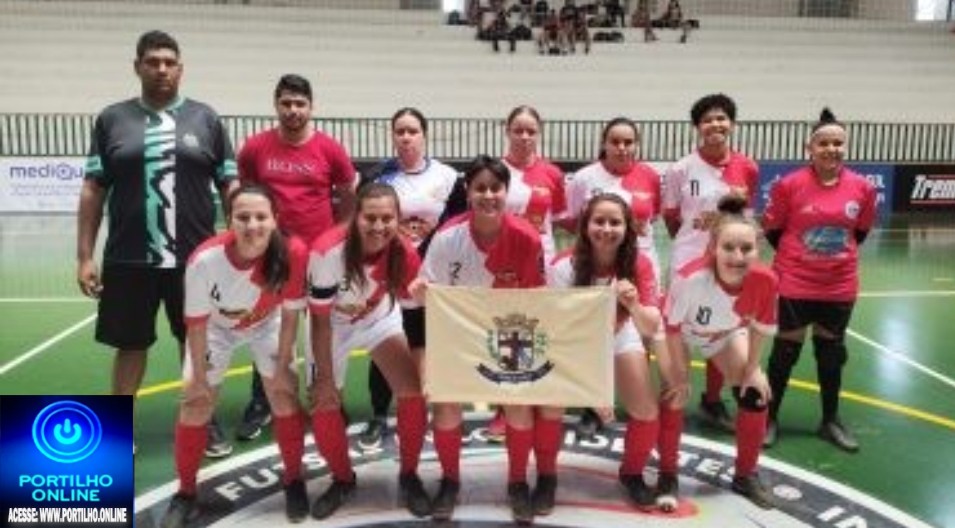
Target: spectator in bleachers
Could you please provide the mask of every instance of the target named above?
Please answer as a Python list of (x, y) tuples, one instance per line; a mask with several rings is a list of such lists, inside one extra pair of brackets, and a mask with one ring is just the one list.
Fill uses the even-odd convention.
[(682, 34), (679, 40), (682, 43), (686, 43), (691, 29), (696, 25), (698, 25), (698, 21), (685, 19), (679, 0), (669, 0), (666, 10), (660, 18), (653, 20), (652, 25), (654, 27), (669, 29), (678, 29), (682, 30)]
[(532, 27), (541, 27), (546, 19), (551, 10), (546, 0), (537, 0), (533, 6)]
[(507, 10), (502, 9), (497, 11), (492, 22), (486, 27), (478, 31), (477, 38), (480, 40), (487, 40), (492, 42), (492, 49), (496, 52), (500, 52), (499, 41), (504, 40), (509, 43), (509, 50), (512, 54), (516, 49), (516, 37), (514, 31), (509, 22)]
[(576, 43), (581, 40), (584, 44), (584, 49), (585, 53), (589, 54), (591, 46), (591, 36), (584, 11), (578, 9), (577, 16), (566, 29), (566, 40), (570, 53), (576, 53)]
[(562, 53), (563, 45), (563, 37), (558, 16), (556, 10), (551, 9), (542, 24), (542, 27), (537, 40), (540, 55), (545, 53), (558, 55)]
[(650, 18), (649, 0), (639, 0), (638, 4), (631, 17), (631, 26), (635, 28), (643, 28), (644, 38), (644, 42), (652, 42), (658, 40), (653, 30)]

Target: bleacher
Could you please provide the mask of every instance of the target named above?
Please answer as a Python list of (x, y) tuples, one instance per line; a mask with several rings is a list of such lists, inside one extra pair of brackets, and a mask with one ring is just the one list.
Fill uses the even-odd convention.
[[(624, 29), (626, 43), (597, 43), (591, 55), (539, 56), (531, 42), (519, 43), (517, 54), (494, 54), (487, 43), (474, 41), (474, 28), (443, 25), (444, 14), (436, 10), (402, 10), (396, 1), (363, 2), (367, 9), (287, 6), (278, 1), (217, 3), (49, 1), (1, 0), (0, 5), (0, 72), (0, 113), (27, 112), (93, 113), (110, 102), (139, 92), (132, 68), (135, 38), (145, 30), (161, 27), (180, 39), (185, 67), (183, 93), (208, 102), (226, 115), (270, 115), (271, 90), (279, 74), (299, 72), (313, 79), (320, 116), (382, 117), (405, 105), (419, 106), (428, 116), (501, 118), (513, 105), (526, 102), (536, 105), (546, 119), (605, 119), (622, 113), (639, 119), (686, 120), (689, 104), (704, 92), (725, 91), (739, 100), (742, 119), (812, 120), (824, 103), (832, 106), (841, 118), (854, 121), (941, 123), (955, 121), (955, 39), (943, 25), (894, 21), (781, 18), (743, 18), (727, 15), (702, 15), (703, 30), (693, 33), (688, 44), (679, 45), (676, 32), (660, 32), (661, 41), (645, 45), (637, 29)], [(323, 0), (322, 5), (348, 5), (340, 1)]]

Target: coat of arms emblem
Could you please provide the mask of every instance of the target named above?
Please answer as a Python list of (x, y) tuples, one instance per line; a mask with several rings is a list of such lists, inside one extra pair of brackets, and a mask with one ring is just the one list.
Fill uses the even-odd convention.
[(488, 353), (494, 364), (489, 365), (482, 363), (476, 368), (486, 379), (499, 383), (509, 383), (516, 384), (536, 381), (545, 376), (553, 369), (554, 364), (545, 357), (548, 344), (548, 337), (545, 331), (539, 327), (539, 320), (520, 313), (512, 313), (502, 317), (493, 317), (495, 328), (487, 330), (486, 344)]

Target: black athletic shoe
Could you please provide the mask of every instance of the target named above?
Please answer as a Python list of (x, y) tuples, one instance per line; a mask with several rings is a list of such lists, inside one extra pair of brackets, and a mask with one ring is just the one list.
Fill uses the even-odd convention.
[(592, 441), (597, 431), (603, 426), (599, 416), (593, 410), (588, 408), (583, 410), (577, 423), (574, 428), (577, 441)]
[(538, 475), (537, 482), (532, 494), (531, 499), (534, 514), (542, 516), (549, 515), (553, 511), (556, 501), (557, 475)]
[(699, 410), (703, 423), (709, 426), (731, 433), (735, 432), (735, 424), (723, 400), (712, 402), (705, 401), (705, 394), (700, 401)]
[(432, 519), (436, 521), (447, 521), (451, 519), (457, 502), (460, 489), (460, 482), (446, 478), (442, 478), (438, 491), (432, 503)]
[(425, 490), (421, 480), (416, 473), (407, 473), (399, 476), (399, 485), (401, 504), (414, 516), (420, 518), (431, 515), (432, 511), (432, 503), (430, 498)]
[(172, 498), (167, 509), (160, 522), (160, 528), (183, 528), (190, 522), (194, 520), (198, 517), (198, 510), (196, 506), (196, 497), (193, 495), (185, 495), (177, 492)]
[(243, 414), (242, 420), (236, 429), (236, 439), (242, 441), (248, 441), (256, 438), (261, 435), (263, 428), (271, 423), (272, 418), (271, 411), (268, 405), (254, 400), (249, 402)]
[(678, 476), (674, 473), (661, 472), (658, 477), (656, 489), (656, 497), (655, 501), (658, 508), (662, 511), (668, 513), (672, 513), (677, 509), (678, 505), (679, 485)]
[(732, 484), (732, 490), (737, 493), (745, 497), (758, 507), (765, 509), (773, 509), (775, 506), (775, 502), (770, 491), (763, 485), (756, 473), (743, 477), (734, 477)]
[(204, 453), (207, 458), (215, 459), (227, 457), (232, 453), (233, 449), (232, 445), (226, 440), (225, 435), (217, 420), (213, 417), (207, 425), (207, 443)]
[(817, 433), (821, 438), (828, 441), (839, 448), (850, 453), (854, 453), (858, 451), (860, 447), (858, 442), (852, 433), (837, 419), (822, 423)]
[(509, 484), (507, 489), (508, 499), (512, 514), (512, 519), (517, 525), (524, 526), (529, 525), (533, 522), (534, 516), (534, 509), (531, 500), (530, 488), (526, 482), (515, 482)]
[(771, 418), (767, 420), (767, 426), (764, 438), (761, 446), (765, 449), (770, 448), (776, 444), (778, 440), (778, 422), (774, 419)]
[(315, 500), (311, 508), (311, 516), (317, 519), (323, 519), (329, 517), (351, 498), (355, 491), (356, 487), (356, 482), (353, 474), (353, 480), (349, 481), (342, 481), (334, 480), (324, 493)]
[(646, 510), (650, 509), (656, 505), (656, 495), (653, 489), (647, 486), (642, 476), (638, 474), (632, 475), (625, 475), (621, 474), (619, 477), (619, 482), (625, 490), (630, 501), (641, 510)]
[(374, 417), (366, 424), (363, 430), (359, 433), (358, 440), (358, 445), (365, 449), (372, 449), (380, 447), (387, 428), (386, 418), (380, 417)]
[(300, 523), (307, 519), (309, 512), (309, 506), (305, 483), (301, 480), (296, 480), (283, 487), (286, 501), (285, 508), (287, 518), (290, 523)]

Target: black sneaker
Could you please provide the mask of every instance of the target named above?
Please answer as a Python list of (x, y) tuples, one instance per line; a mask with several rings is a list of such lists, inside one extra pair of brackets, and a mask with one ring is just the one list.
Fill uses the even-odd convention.
[(172, 498), (167, 509), (160, 522), (160, 528), (183, 528), (190, 522), (194, 520), (198, 517), (198, 510), (196, 506), (196, 497), (193, 495), (187, 495), (180, 493), (176, 493)]
[(236, 438), (241, 441), (248, 441), (256, 438), (261, 435), (263, 428), (271, 423), (272, 417), (269, 406), (255, 400), (251, 400), (244, 411), (242, 420), (236, 429)]
[(656, 494), (645, 482), (641, 474), (627, 475), (620, 474), (619, 479), (620, 483), (626, 491), (628, 497), (633, 504), (642, 510), (647, 510), (656, 505)]
[(353, 475), (353, 480), (349, 481), (345, 481), (333, 480), (332, 484), (325, 490), (325, 492), (314, 501), (311, 508), (311, 516), (317, 519), (323, 519), (329, 517), (351, 498), (355, 491), (356, 487), (356, 482)]
[(207, 443), (204, 453), (207, 458), (215, 459), (227, 457), (232, 453), (233, 447), (226, 439), (223, 430), (214, 416), (207, 425)]
[(532, 494), (531, 499), (534, 514), (542, 516), (549, 515), (553, 511), (556, 501), (557, 475), (538, 475), (537, 482)]
[(375, 417), (367, 422), (363, 430), (359, 433), (358, 440), (358, 445), (365, 449), (372, 449), (380, 447), (385, 433), (388, 428), (384, 417)]
[(432, 511), (432, 503), (424, 488), (422, 482), (416, 473), (407, 473), (399, 476), (399, 487), (401, 504), (414, 516), (420, 518), (431, 515)]
[(575, 434), (577, 441), (592, 441), (596, 433), (602, 426), (599, 416), (591, 409), (587, 408), (582, 412), (578, 421), (575, 427)]
[(432, 519), (435, 521), (450, 521), (457, 502), (460, 489), (460, 482), (446, 478), (441, 478), (439, 489), (432, 503)]
[(699, 411), (701, 415), (703, 423), (714, 428), (719, 429), (731, 433), (735, 432), (735, 424), (723, 400), (715, 402), (709, 402), (705, 400), (705, 394), (700, 399)]
[(285, 508), (287, 518), (290, 523), (299, 523), (305, 521), (309, 514), (309, 506), (305, 483), (301, 480), (296, 480), (283, 487), (284, 491), (286, 503)]
[(656, 489), (656, 506), (662, 511), (666, 513), (672, 513), (677, 509), (678, 505), (679, 483), (678, 476), (674, 473), (661, 472), (658, 477)]
[(854, 453), (858, 451), (860, 447), (858, 442), (852, 433), (837, 419), (820, 424), (818, 434), (821, 438), (828, 441), (843, 450), (850, 453)]
[(508, 485), (507, 492), (513, 520), (517, 525), (524, 526), (529, 525), (533, 522), (534, 514), (534, 509), (531, 500), (530, 488), (526, 482), (513, 482)]
[(734, 477), (731, 487), (733, 491), (745, 497), (758, 507), (765, 509), (772, 509), (775, 507), (774, 500), (771, 493), (762, 483), (756, 473), (741, 477)]
[(778, 422), (774, 419), (771, 418), (767, 420), (767, 425), (765, 435), (761, 446), (765, 449), (770, 448), (775, 445), (778, 439)]

